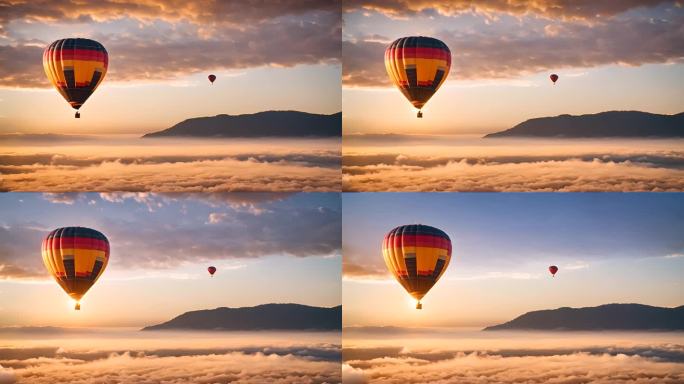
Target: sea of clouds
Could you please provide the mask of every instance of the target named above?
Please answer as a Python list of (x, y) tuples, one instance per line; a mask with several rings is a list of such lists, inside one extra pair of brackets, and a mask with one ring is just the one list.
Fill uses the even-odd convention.
[(403, 139), (392, 137), (371, 143), (346, 141), (343, 156), (343, 191), (488, 191), (514, 192), (523, 191), (567, 191), (684, 191), (684, 152), (678, 149), (678, 141), (651, 140), (615, 141), (568, 140), (552, 142), (545, 140), (474, 140), (448, 145), (435, 139), (431, 141), (414, 140), (412, 146)]
[(681, 383), (684, 379), (684, 344), (667, 344), (626, 347), (604, 346), (564, 348), (554, 347), (527, 349), (478, 350), (442, 349), (433, 349), (427, 346), (423, 349), (410, 349), (406, 347), (382, 347), (344, 348), (343, 355), (345, 361), (342, 368), (343, 382), (347, 384), (387, 383), (583, 383)]
[[(149, 384), (154, 383), (224, 383), (228, 382), (251, 383), (309, 383), (313, 384), (336, 383), (341, 382), (339, 333), (335, 334), (323, 333), (319, 336), (308, 334), (299, 336), (295, 333), (274, 337), (270, 334), (256, 332), (248, 335), (231, 336), (223, 334), (195, 336), (190, 333), (177, 334), (142, 335), (135, 339), (121, 339), (109, 336), (103, 337), (91, 334), (84, 338), (72, 334), (55, 336), (40, 334), (41, 340), (9, 338), (0, 341), (0, 384), (76, 383), (80, 384), (115, 383)], [(130, 348), (123, 348), (121, 343), (131, 343)]]

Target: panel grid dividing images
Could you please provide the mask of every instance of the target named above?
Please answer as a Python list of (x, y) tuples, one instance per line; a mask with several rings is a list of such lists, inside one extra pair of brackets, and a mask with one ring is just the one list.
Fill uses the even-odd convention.
[(681, 1), (331, 0), (234, 1), (0, 0), (0, 384), (199, 383), (283, 384), (684, 383), (684, 155), (684, 8)]

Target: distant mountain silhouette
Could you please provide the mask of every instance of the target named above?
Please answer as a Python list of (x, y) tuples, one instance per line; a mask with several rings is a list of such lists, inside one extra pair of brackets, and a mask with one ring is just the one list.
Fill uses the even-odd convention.
[(526, 313), (509, 322), (502, 324), (485, 328), (484, 331), (501, 330), (684, 330), (684, 306), (673, 308), (667, 308), (636, 304), (608, 304), (595, 307), (573, 308), (565, 307), (552, 310), (535, 311)]
[(224, 307), (208, 310), (203, 310), (187, 312), (171, 320), (161, 324), (145, 327), (142, 331), (157, 330), (227, 330), (231, 331), (258, 330), (341, 330), (342, 324), (341, 314), (343, 310), (341, 306), (329, 308), (315, 307), (297, 304), (266, 304), (253, 307), (230, 308)]
[(684, 137), (684, 113), (673, 115), (664, 115), (635, 111), (610, 111), (601, 113), (576, 116), (566, 114), (553, 117), (534, 118), (521, 123), (507, 130), (486, 135), (484, 138), (523, 137), (552, 137), (575, 138), (624, 137), (636, 138), (655, 137)]
[(341, 137), (342, 128), (341, 117), (341, 112), (329, 115), (316, 114), (294, 111), (267, 111), (252, 114), (234, 115), (223, 114), (210, 117), (203, 117), (187, 119), (165, 130), (146, 134), (142, 138), (177, 137), (192, 137), (207, 138), (212, 137), (227, 138), (281, 137), (285, 138), (300, 137)]

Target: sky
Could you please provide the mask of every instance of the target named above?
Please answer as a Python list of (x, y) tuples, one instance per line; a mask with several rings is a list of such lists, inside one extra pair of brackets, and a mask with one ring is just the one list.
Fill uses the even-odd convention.
[[(341, 111), (340, 79), (341, 73), (340, 53), (341, 9), (339, 2), (290, 0), (278, 2), (245, 1), (241, 2), (155, 0), (130, 2), (106, 1), (40, 1), (0, 3), (0, 132), (61, 133), (140, 133), (164, 129), (187, 118), (220, 114), (240, 114), (271, 110), (295, 110), (329, 114)], [(109, 53), (109, 69), (103, 82), (81, 110), (83, 119), (75, 120), (71, 109), (48, 81), (42, 66), (42, 50), (53, 41), (69, 37), (93, 38), (103, 44)], [(211, 73), (218, 77), (212, 86), (206, 78)]]
[[(0, 307), (0, 326), (145, 326), (165, 321), (187, 311), (220, 307), (252, 306), (267, 303), (293, 303), (329, 307), (341, 305), (341, 204), (339, 194), (313, 193), (288, 194), (276, 193), (170, 194), (122, 193), (52, 194), (28, 193), (0, 194)], [(74, 311), (67, 296), (46, 272), (40, 253), (41, 240), (52, 230), (64, 226), (84, 226), (99, 230), (108, 237), (111, 247), (110, 262), (100, 278), (82, 300), (82, 311)], [(210, 264), (219, 270), (211, 279), (206, 270)]]
[[(510, 320), (528, 311), (557, 308), (593, 306), (610, 303), (634, 303), (670, 307), (684, 305), (684, 289), (681, 277), (684, 272), (684, 205), (680, 194), (656, 193), (551, 193), (547, 194), (509, 193), (349, 193), (343, 195), (343, 298), (345, 326), (455, 327), (492, 325)], [(453, 248), (451, 263), (445, 273), (423, 300), (423, 311), (414, 310), (415, 302), (387, 272), (381, 253), (381, 243), (385, 234), (394, 227), (413, 223), (427, 224), (442, 229), (450, 236)], [(554, 279), (547, 270), (549, 265), (558, 265), (559, 271)]]
[[(344, 27), (342, 32), (344, 133), (482, 133), (507, 129), (529, 118), (565, 114), (585, 114), (613, 110), (637, 110), (673, 115), (684, 111), (684, 47), (681, 43), (684, 21), (684, 10), (680, 1), (645, 0), (589, 2), (566, 2), (559, 0), (516, 2), (497, 0), (477, 2), (454, 0), (361, 0), (345, 2), (343, 11)], [(396, 38), (414, 35), (432, 36), (445, 42), (453, 54), (450, 76), (423, 110), (424, 119), (415, 119), (415, 111), (401, 93), (390, 84), (383, 62), (384, 49)], [(561, 77), (554, 87), (548, 78), (551, 72)]]

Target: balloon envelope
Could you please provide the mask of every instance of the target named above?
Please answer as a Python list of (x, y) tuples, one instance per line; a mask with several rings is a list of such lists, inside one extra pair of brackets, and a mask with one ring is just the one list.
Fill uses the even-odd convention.
[(80, 38), (69, 38), (55, 41), (44, 50), (43, 57), (43, 64), (45, 72), (49, 80), (72, 107), (77, 110), (82, 106), (103, 80), (108, 68), (108, 55), (106, 49), (98, 42), (93, 40)]
[(385, 65), (390, 79), (415, 108), (421, 109), (439, 88), (448, 76), (451, 64), (451, 53), (448, 47), (442, 41), (429, 37), (414, 36), (400, 38), (394, 41), (385, 51)]
[(211, 74), (208, 77), (209, 81), (213, 84), (214, 80), (215, 82), (216, 77), (215, 75)]
[(213, 266), (211, 266), (207, 268), (208, 272), (213, 276), (217, 269)]
[(553, 275), (554, 277), (558, 270), (558, 267), (554, 265), (551, 266), (550, 265), (548, 269), (549, 271), (552, 275), (552, 277)]
[[(78, 302), (98, 279), (105, 269), (108, 263), (110, 249), (109, 242), (103, 234), (93, 229), (81, 227), (65, 227), (56, 229), (49, 233), (42, 243), (42, 255), (43, 261), (48, 271), (62, 288), (70, 297)], [(81, 308), (77, 302), (76, 310)]]
[(418, 225), (405, 225), (392, 229), (384, 238), (382, 248), (383, 256), (388, 269), (396, 279), (412, 297), (419, 301), (423, 298), (439, 279), (446, 269), (451, 258), (452, 248), (450, 237), (444, 232), (431, 226), (416, 224)]
[(550, 77), (550, 78), (554, 84), (555, 84), (559, 77), (559, 76), (555, 74), (551, 74)]

